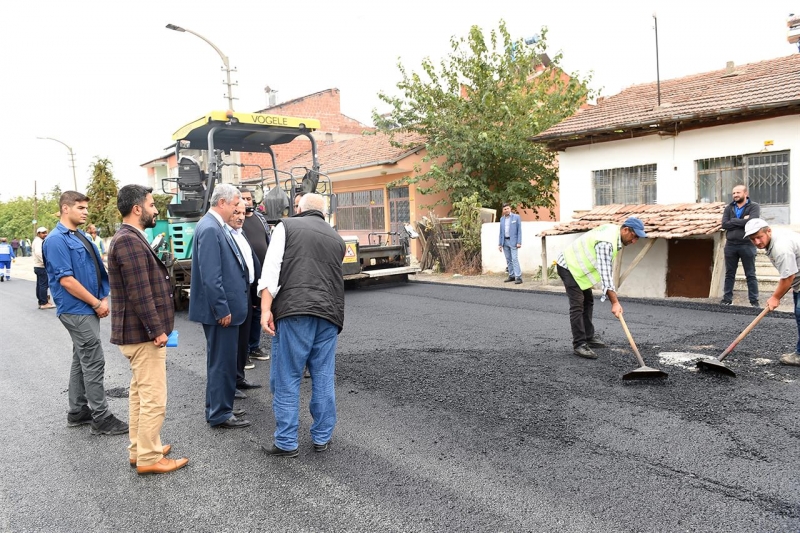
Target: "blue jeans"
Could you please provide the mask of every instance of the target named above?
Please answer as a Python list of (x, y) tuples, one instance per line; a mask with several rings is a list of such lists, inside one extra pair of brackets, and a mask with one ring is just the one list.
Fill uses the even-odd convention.
[(509, 277), (521, 278), (521, 270), (518, 259), (518, 249), (515, 244), (514, 246), (503, 245), (503, 251), (507, 262), (508, 272)]
[(798, 341), (796, 347), (796, 353), (800, 354), (800, 293), (796, 292), (793, 292), (794, 306), (794, 311), (798, 332)]
[(273, 394), (273, 408), (276, 424), (274, 436), (276, 447), (285, 450), (295, 450), (298, 446), (299, 408), (300, 386), (303, 376), (304, 366), (308, 366), (312, 382), (312, 394), (309, 408), (313, 421), (310, 431), (313, 442), (319, 444), (327, 443), (330, 439), (336, 422), (336, 411), (334, 385), (335, 355), (339, 327), (323, 318), (301, 315), (282, 318), (276, 322), (276, 333), (272, 341), (272, 360), (270, 376), (270, 387)]

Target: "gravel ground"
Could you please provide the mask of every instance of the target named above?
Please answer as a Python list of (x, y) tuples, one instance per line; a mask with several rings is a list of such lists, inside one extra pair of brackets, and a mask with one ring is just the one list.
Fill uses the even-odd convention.
[[(139, 477), (126, 466), (126, 437), (91, 437), (87, 428), (66, 428), (65, 418), (70, 339), (51, 311), (37, 311), (31, 282), (17, 280), (0, 286), (4, 347), (0, 361), (0, 399), (6, 407), (0, 415), (0, 531), (800, 531), (800, 433), (796, 421), (800, 369), (776, 365), (777, 357), (797, 342), (792, 315), (776, 312), (766, 317), (726, 361), (739, 375), (735, 378), (695, 372), (694, 359), (682, 362), (672, 351), (717, 356), (753, 318), (755, 310), (691, 302), (624, 301), (626, 320), (646, 362), (670, 373), (667, 380), (629, 382), (620, 377), (637, 366), (620, 326), (605, 304), (596, 303), (596, 324), (609, 345), (594, 362), (571, 356), (566, 299), (563, 294), (460, 286), (419, 282), (347, 292), (347, 323), (338, 343), (336, 388), (339, 418), (331, 451), (315, 455), (308, 434), (308, 379), (302, 384), (300, 457), (293, 460), (265, 458), (259, 445), (270, 442), (274, 425), (268, 388), (256, 389), (241, 403), (254, 423), (249, 429), (226, 432), (208, 429), (203, 420), (205, 361), (203, 332), (179, 313), (180, 347), (167, 353), (170, 396), (163, 438), (191, 462), (183, 471), (165, 476)], [(130, 370), (116, 347), (106, 344), (106, 389), (124, 397)], [(268, 363), (259, 362), (247, 379), (267, 383)], [(110, 406), (118, 416), (127, 416), (127, 399), (112, 396)], [(108, 340), (108, 321), (103, 322), (102, 337)]]

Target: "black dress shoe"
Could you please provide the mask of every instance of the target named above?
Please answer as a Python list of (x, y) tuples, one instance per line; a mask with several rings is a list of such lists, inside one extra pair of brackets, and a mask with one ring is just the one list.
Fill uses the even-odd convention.
[(246, 380), (242, 380), (236, 384), (236, 388), (241, 390), (261, 388), (262, 386), (263, 385), (251, 383)]
[(244, 393), (238, 389), (236, 389), (235, 392), (235, 399), (246, 399), (248, 396)]
[(275, 457), (279, 457), (294, 458), (299, 455), (299, 449), (297, 448), (290, 450), (284, 450), (273, 445), (268, 447), (269, 446), (260, 446), (264, 452), (268, 455)]
[(521, 284), (523, 283), (522, 279), (518, 277), (519, 278), (516, 278), (514, 283), (517, 284)]
[(251, 421), (242, 419), (237, 419), (236, 416), (232, 416), (222, 423), (211, 427), (213, 428), (226, 429), (234, 429), (247, 427), (251, 425)]
[(232, 413), (235, 417), (241, 417), (245, 415), (246, 413), (247, 412), (243, 409), (234, 409), (233, 408)]
[(508, 278), (503, 281), (505, 282), (514, 282), (516, 278), (513, 276), (509, 276)]
[(597, 359), (597, 356), (591, 349), (587, 344), (582, 344), (574, 348), (574, 354), (580, 357), (590, 359)]
[(313, 443), (313, 448), (315, 452), (324, 452), (328, 450), (330, 446), (331, 442), (330, 439), (329, 441), (323, 444), (321, 444)]

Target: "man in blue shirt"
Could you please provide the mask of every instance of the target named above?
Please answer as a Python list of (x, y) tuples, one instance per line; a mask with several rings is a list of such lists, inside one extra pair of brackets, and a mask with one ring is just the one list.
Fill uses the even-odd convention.
[(69, 407), (67, 421), (69, 426), (91, 424), (90, 432), (95, 435), (115, 435), (128, 433), (128, 425), (109, 412), (104, 386), (104, 355), (99, 337), (99, 320), (109, 315), (108, 299), (109, 291), (109, 280), (98, 249), (78, 227), (86, 222), (88, 214), (88, 197), (76, 191), (66, 191), (59, 197), (60, 221), (43, 243), (43, 255), (52, 297), (56, 305), (57, 315), (73, 340), (73, 357), (70, 374), (68, 395)]

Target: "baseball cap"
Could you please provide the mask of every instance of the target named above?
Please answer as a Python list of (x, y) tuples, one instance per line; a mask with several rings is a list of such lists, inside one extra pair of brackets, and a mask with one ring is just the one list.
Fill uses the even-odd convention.
[(745, 225), (745, 230), (744, 237), (748, 237), (757, 233), (761, 230), (770, 226), (765, 220), (759, 218), (755, 218), (748, 221)]
[(639, 218), (635, 217), (628, 217), (622, 225), (623, 227), (627, 227), (634, 231), (637, 237), (642, 238), (648, 238), (644, 230), (644, 224)]
[(45, 227), (39, 227), (36, 231), (36, 233), (48, 232), (48, 229)]

